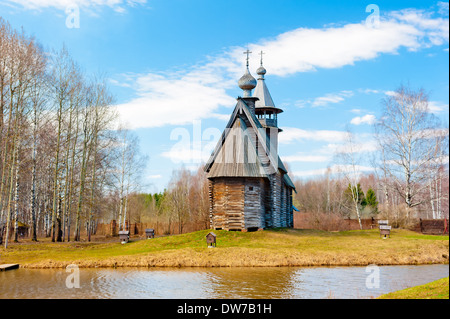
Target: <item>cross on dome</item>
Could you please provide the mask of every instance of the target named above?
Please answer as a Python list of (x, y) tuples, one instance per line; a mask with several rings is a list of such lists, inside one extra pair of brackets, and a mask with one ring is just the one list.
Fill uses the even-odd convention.
[(242, 76), (238, 82), (239, 87), (244, 91), (244, 97), (251, 97), (251, 91), (256, 87), (257, 83), (256, 79), (250, 74), (249, 67), (249, 56), (252, 52), (248, 49), (243, 53), (247, 55), (246, 62), (246, 73)]
[(262, 51), (258, 54), (261, 56), (261, 66), (263, 66), (263, 55), (266, 53), (261, 50)]
[(249, 55), (253, 52), (248, 50), (250, 49), (248, 49), (242, 54), (246, 54), (247, 56), (246, 61), (246, 65), (248, 69), (249, 67)]

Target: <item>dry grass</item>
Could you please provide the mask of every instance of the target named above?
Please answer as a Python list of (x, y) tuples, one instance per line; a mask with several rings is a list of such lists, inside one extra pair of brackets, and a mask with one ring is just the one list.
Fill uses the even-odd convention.
[(48, 242), (13, 244), (7, 250), (0, 248), (0, 263), (20, 263), (22, 267), (33, 268), (61, 268), (73, 263), (81, 267), (224, 267), (299, 266), (364, 266), (369, 264), (386, 265), (449, 263), (449, 245), (448, 236), (427, 236), (404, 230), (393, 230), (391, 238), (384, 240), (380, 238), (377, 230), (362, 231), (330, 232), (306, 230), (281, 229), (250, 233), (215, 231), (218, 236), (217, 248), (211, 249), (207, 248), (204, 237), (209, 231), (201, 231), (187, 234), (144, 240), (136, 240), (124, 245), (117, 242), (101, 243), (52, 243)]

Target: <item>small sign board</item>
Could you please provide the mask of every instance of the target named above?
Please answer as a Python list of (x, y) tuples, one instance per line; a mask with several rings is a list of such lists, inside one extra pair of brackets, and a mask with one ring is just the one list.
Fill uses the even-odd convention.
[(119, 238), (122, 244), (127, 243), (128, 243), (129, 239), (129, 233), (131, 232), (127, 231), (119, 231)]
[(154, 238), (154, 229), (145, 229), (146, 237), (147, 239)]
[[(385, 239), (387, 235), (389, 237), (390, 237), (390, 233), (392, 226), (387, 225), (388, 223), (387, 219), (386, 221), (379, 221), (380, 238), (381, 236), (385, 236), (382, 238)], [(384, 223), (381, 223), (382, 222)]]
[(216, 239), (217, 237), (215, 233), (211, 232), (206, 235), (206, 240), (208, 247), (216, 247)]
[(389, 221), (388, 223), (388, 220), (379, 220), (378, 223), (380, 225), (388, 225)]

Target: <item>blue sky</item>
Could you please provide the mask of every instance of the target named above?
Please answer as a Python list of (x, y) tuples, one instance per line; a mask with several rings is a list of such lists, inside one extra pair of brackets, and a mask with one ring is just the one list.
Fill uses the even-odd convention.
[[(259, 51), (264, 50), (264, 64), (267, 70), (266, 82), (276, 105), (284, 110), (277, 121), (284, 131), (280, 136), (279, 155), (289, 166), (292, 178), (312, 178), (333, 164), (333, 155), (343, 142), (346, 127), (357, 133), (367, 155), (376, 151), (371, 125), (380, 117), (381, 100), (404, 83), (414, 88), (422, 87), (430, 93), (430, 110), (448, 125), (449, 107), (449, 37), (448, 2), (434, 1), (302, 1), (296, 0), (271, 1), (144, 0), (0, 0), (0, 15), (16, 28), (23, 27), (27, 33), (34, 35), (46, 49), (58, 49), (64, 44), (87, 73), (102, 72), (109, 78), (111, 90), (117, 98), (117, 108), (123, 122), (130, 126), (140, 138), (141, 150), (149, 159), (143, 178), (146, 191), (162, 191), (167, 184), (173, 170), (183, 165), (192, 169), (206, 160), (219, 134), (224, 128), (236, 102), (235, 98), (243, 94), (236, 82), (245, 71), (245, 57), (242, 53), (248, 46), (251, 51), (250, 69), (254, 77), (259, 64)], [(74, 8), (79, 8), (79, 28), (68, 28), (67, 21)], [(369, 4), (375, 4), (379, 10), (379, 21), (375, 11), (365, 12)], [(370, 172), (370, 166), (367, 162), (361, 169)], [(188, 134), (187, 139), (179, 138)]]

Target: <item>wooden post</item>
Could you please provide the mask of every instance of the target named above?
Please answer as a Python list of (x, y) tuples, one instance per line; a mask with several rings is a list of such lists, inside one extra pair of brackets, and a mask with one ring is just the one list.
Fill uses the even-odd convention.
[(119, 237), (122, 244), (130, 242), (129, 241), (130, 236), (130, 232), (128, 231), (119, 231)]
[(216, 247), (216, 237), (217, 237), (215, 233), (211, 232), (206, 235), (206, 241), (208, 249), (210, 247)]
[(115, 236), (116, 234), (116, 220), (112, 220), (110, 224), (110, 232), (111, 236)]
[(380, 239), (384, 234), (384, 238), (386, 238), (386, 236), (388, 236), (390, 237), (391, 226), (388, 226), (388, 220), (380, 220), (378, 221), (380, 233)]

